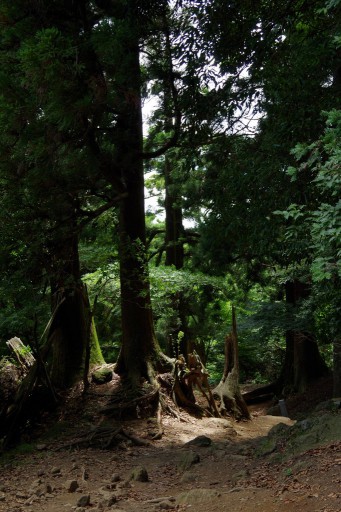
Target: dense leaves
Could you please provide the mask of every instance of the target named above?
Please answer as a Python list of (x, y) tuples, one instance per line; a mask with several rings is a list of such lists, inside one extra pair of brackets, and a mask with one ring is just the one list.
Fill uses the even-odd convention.
[[(222, 367), (224, 337), (229, 330), (232, 303), (237, 304), (242, 377), (274, 380), (283, 361), (286, 331), (311, 332), (326, 352), (339, 329), (337, 290), (340, 282), (340, 44), (340, 1), (288, 2), (157, 1), (31, 2), (3, 0), (0, 7), (0, 234), (1, 238), (0, 329), (1, 342), (14, 333), (34, 339), (43, 328), (49, 317), (49, 293), (64, 292), (87, 282), (100, 338), (107, 358), (116, 360), (122, 341), (125, 372), (134, 351), (147, 360), (160, 346), (172, 356), (183, 340), (198, 351), (217, 379)], [(148, 185), (160, 194), (159, 209), (165, 209), (165, 223), (149, 212), (145, 229), (143, 194), (143, 164), (148, 172)], [(291, 304), (285, 304), (284, 287), (299, 280), (313, 292)], [(141, 102), (150, 100), (157, 106), (149, 116), (148, 136), (142, 141)], [(138, 377), (150, 378), (150, 372), (140, 368)]]

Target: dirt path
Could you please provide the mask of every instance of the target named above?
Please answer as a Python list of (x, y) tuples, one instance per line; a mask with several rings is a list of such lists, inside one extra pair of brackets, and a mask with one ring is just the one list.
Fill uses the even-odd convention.
[[(251, 422), (239, 423), (213, 418), (195, 419), (182, 413), (183, 422), (168, 416), (164, 418), (164, 434), (161, 440), (149, 442), (148, 446), (135, 447), (129, 442), (109, 450), (88, 448), (68, 449), (58, 449), (69, 442), (77, 431), (74, 418), (71, 430), (69, 422), (60, 421), (60, 434), (56, 440), (56, 425), (52, 440), (45, 438), (36, 440), (27, 454), (17, 454), (0, 467), (0, 511), (13, 512), (33, 511), (40, 512), (87, 512), (92, 510), (129, 512), (163, 510), (190, 510), (198, 512), (214, 512), (221, 510), (252, 512), (298, 511), (307, 512), (336, 512), (341, 510), (340, 505), (341, 460), (340, 443), (330, 443), (322, 449), (318, 447), (296, 457), (277, 461), (273, 454), (257, 457), (257, 449), (261, 441), (271, 428), (280, 423), (291, 425), (295, 422), (285, 418), (270, 416), (254, 415)], [(123, 427), (143, 440), (150, 439), (150, 432), (155, 426), (152, 420), (128, 421)], [(131, 480), (132, 470), (142, 466), (148, 472), (148, 482)], [(185, 445), (199, 436), (205, 436), (212, 441), (201, 441), (209, 446)], [(81, 423), (80, 429), (90, 428), (89, 424)], [(62, 425), (69, 425), (63, 433)]]

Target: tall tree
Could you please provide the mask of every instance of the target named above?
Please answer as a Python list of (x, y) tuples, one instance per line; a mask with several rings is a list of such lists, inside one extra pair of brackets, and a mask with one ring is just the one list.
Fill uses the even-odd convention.
[[(272, 214), (281, 205), (287, 205), (296, 197), (301, 205), (315, 200), (306, 175), (293, 182), (285, 173), (285, 168), (294, 162), (290, 150), (297, 141), (313, 141), (322, 129), (321, 109), (334, 107), (339, 100), (334, 93), (333, 76), (339, 67), (339, 51), (335, 43), (338, 32), (337, 3), (329, 10), (324, 8), (324, 2), (315, 2), (303, 11), (301, 2), (286, 2), (278, 4), (255, 3), (252, 10), (246, 3), (231, 6), (238, 21), (232, 34), (221, 21), (226, 5), (218, 1), (211, 4), (208, 11), (211, 28), (219, 35), (213, 40), (214, 52), (224, 67), (234, 73), (236, 93), (243, 104), (243, 91), (253, 99), (255, 107), (264, 116), (259, 123), (259, 133), (252, 137), (236, 133), (225, 137), (206, 150), (207, 169), (205, 183), (209, 211), (203, 227), (202, 246), (207, 256), (208, 268), (213, 263), (224, 269), (229, 261), (247, 261), (250, 279), (261, 281), (267, 268), (278, 265), (287, 269), (287, 289), (294, 287), (296, 293), (287, 293), (288, 305), (297, 309), (307, 297), (310, 280), (293, 271), (293, 267), (310, 251), (303, 240), (297, 240), (295, 255), (281, 235), (284, 231), (284, 223)], [(287, 332), (287, 368), (296, 368), (290, 375), (286, 373), (285, 383), (291, 387), (300, 388), (306, 386), (306, 377), (315, 378), (326, 372), (326, 367), (321, 360), (314, 339), (312, 323), (307, 330), (297, 325)], [(236, 35), (235, 41), (244, 42), (240, 60), (231, 52), (230, 35)], [(309, 350), (300, 350), (308, 344)]]

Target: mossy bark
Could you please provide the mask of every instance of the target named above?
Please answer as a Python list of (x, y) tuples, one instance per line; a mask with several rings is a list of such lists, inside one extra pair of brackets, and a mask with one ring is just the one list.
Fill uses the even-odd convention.
[(98, 338), (95, 321), (93, 317), (92, 317), (91, 321), (90, 332), (90, 364), (93, 365), (98, 365), (105, 364), (105, 361), (103, 356)]

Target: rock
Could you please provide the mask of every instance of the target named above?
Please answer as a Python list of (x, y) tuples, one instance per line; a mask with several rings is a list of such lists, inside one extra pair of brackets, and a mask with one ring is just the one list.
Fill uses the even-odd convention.
[(46, 450), (47, 446), (46, 444), (37, 444), (36, 447), (37, 450), (40, 451)]
[(285, 423), (280, 422), (272, 427), (268, 434), (268, 437), (273, 438), (281, 437), (285, 435), (291, 429), (291, 425), (289, 425)]
[(315, 412), (328, 411), (336, 411), (341, 408), (341, 399), (339, 398), (333, 398), (333, 399), (319, 403), (315, 408)]
[(90, 495), (84, 495), (80, 497), (77, 502), (77, 507), (86, 507), (90, 505)]
[(142, 482), (146, 482), (149, 480), (148, 473), (145, 467), (139, 466), (135, 468), (134, 468), (130, 476), (130, 480), (132, 480)]
[(212, 440), (208, 437), (204, 435), (200, 435), (202, 436), (197, 436), (197, 437), (184, 444), (184, 446), (190, 446), (207, 447), (211, 445), (212, 444)]
[(53, 475), (57, 475), (61, 474), (61, 469), (57, 467), (53, 467), (51, 470), (51, 474)]
[(33, 481), (29, 490), (30, 494), (33, 494), (39, 497), (40, 497), (47, 494), (52, 494), (53, 490), (52, 486), (48, 483), (43, 483), (41, 479), (36, 479), (38, 480)]
[(310, 420), (308, 418), (297, 423), (297, 427), (298, 426), (304, 431), (308, 430), (309, 429), (313, 426), (313, 422)]
[(111, 478), (111, 482), (116, 482), (120, 481), (121, 478), (120, 477), (118, 474), (113, 474)]
[(79, 485), (77, 481), (75, 480), (69, 480), (65, 483), (65, 487), (66, 489), (69, 493), (73, 493), (78, 489)]
[(2, 502), (6, 500), (6, 495), (2, 493), (0, 493), (0, 502)]
[(100, 385), (111, 381), (113, 376), (113, 371), (107, 368), (102, 368), (92, 373), (92, 381), (95, 383)]
[(186, 471), (187, 470), (195, 464), (199, 463), (200, 461), (200, 457), (198, 454), (191, 451), (189, 451), (184, 453), (178, 465), (178, 469), (182, 471)]
[(117, 501), (117, 497), (115, 495), (111, 495), (108, 499), (106, 503), (106, 506), (110, 507), (116, 503)]

